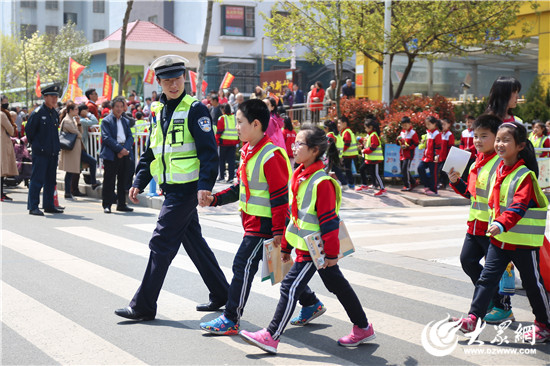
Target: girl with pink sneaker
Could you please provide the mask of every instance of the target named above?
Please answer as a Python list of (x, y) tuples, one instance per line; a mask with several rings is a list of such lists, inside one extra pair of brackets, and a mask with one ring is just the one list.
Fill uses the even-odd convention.
[[(341, 201), (341, 190), (339, 184), (325, 173), (323, 163), (320, 159), (327, 149), (328, 145), (325, 133), (319, 128), (312, 126), (304, 126), (297, 136), (294, 149), (295, 162), (301, 165), (295, 170), (291, 180), (291, 190), (289, 194), (290, 215), (287, 219), (287, 225), (281, 245), (282, 261), (286, 262), (290, 260), (292, 247), (296, 248), (296, 258), (294, 264), (282, 282), (280, 290), (281, 296), (272, 320), (268, 327), (255, 332), (240, 331), (240, 335), (245, 341), (270, 353), (276, 353), (280, 338), (289, 321), (294, 325), (303, 325), (324, 312), (324, 307), (315, 294), (307, 285), (317, 270), (309, 254), (304, 236), (320, 231), (324, 243), (325, 259), (324, 267), (318, 270), (320, 276), (327, 289), (337, 296), (353, 324), (351, 333), (339, 339), (337, 344), (347, 347), (356, 346), (375, 338), (373, 326), (368, 321), (357, 295), (344, 277), (337, 264), (340, 244), (338, 237), (339, 231), (339, 221), (338, 213)], [(303, 308), (299, 316), (306, 315), (307, 319), (291, 319), (299, 298)]]

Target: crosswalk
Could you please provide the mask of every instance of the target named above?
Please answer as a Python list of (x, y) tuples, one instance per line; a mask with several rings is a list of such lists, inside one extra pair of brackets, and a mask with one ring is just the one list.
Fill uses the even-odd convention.
[[(465, 351), (472, 347), (461, 341), (453, 352), (444, 358), (431, 357), (422, 347), (420, 337), (428, 322), (444, 319), (447, 314), (460, 315), (468, 311), (473, 288), (466, 276), (452, 263), (457, 259), (465, 232), (465, 208), (451, 208), (425, 210), (414, 209), (402, 210), (342, 211), (341, 216), (346, 222), (357, 249), (355, 254), (341, 261), (342, 271), (357, 293), (378, 336), (373, 345), (351, 350), (336, 346), (334, 339), (350, 331), (349, 319), (336, 298), (327, 292), (317, 275), (310, 284), (328, 309), (324, 316), (306, 328), (289, 327), (283, 336), (277, 357), (267, 357), (235, 337), (214, 337), (203, 334), (198, 327), (199, 322), (213, 318), (214, 314), (195, 312), (195, 304), (205, 300), (207, 292), (193, 263), (182, 249), (174, 260), (159, 299), (157, 321), (137, 324), (122, 321), (111, 313), (115, 308), (125, 306), (138, 287), (149, 256), (148, 241), (155, 224), (149, 217), (126, 219), (118, 225), (106, 226), (90, 225), (81, 221), (57, 222), (40, 236), (29, 226), (27, 231), (16, 232), (5, 226), (1, 229), (4, 273), (2, 280), (2, 325), (24, 339), (45, 359), (61, 364), (266, 364), (274, 365), (305, 364), (404, 364), (416, 359), (419, 363), (444, 364), (546, 364), (548, 349), (535, 355), (515, 354), (496, 356), (489, 351), (485, 354), (470, 354)], [(232, 278), (232, 260), (242, 236), (239, 217), (235, 215), (212, 216), (203, 214), (201, 221), (204, 236), (216, 255), (227, 278)], [(279, 297), (278, 288), (256, 278), (240, 327), (255, 330), (268, 325)], [(531, 322), (533, 317), (525, 297), (517, 295), (513, 300), (515, 318), (523, 324)], [(494, 330), (481, 337), (487, 350), (499, 350), (497, 346), (490, 344)], [(9, 357), (10, 350), (4, 348), (2, 359)], [(506, 334), (513, 339), (513, 331), (509, 329)]]

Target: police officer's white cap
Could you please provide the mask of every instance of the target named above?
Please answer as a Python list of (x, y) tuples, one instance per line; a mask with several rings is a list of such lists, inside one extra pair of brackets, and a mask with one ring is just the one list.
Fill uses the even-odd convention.
[(175, 55), (165, 55), (155, 59), (149, 67), (154, 70), (155, 74), (158, 78), (163, 79), (175, 78), (180, 76), (184, 74), (186, 69), (185, 64), (188, 60), (181, 56)]

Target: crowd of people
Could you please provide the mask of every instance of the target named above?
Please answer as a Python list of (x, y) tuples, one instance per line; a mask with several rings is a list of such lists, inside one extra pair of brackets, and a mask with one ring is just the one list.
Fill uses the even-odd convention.
[[(257, 88), (246, 102), (236, 87), (229, 93), (210, 92), (201, 102), (184, 91), (185, 61), (162, 55), (151, 64), (163, 93), (147, 98), (143, 107), (134, 93), (129, 98), (117, 97), (107, 104), (98, 107), (96, 90), (85, 91), (89, 103), (79, 105), (69, 102), (57, 112), (58, 85), (42, 89), (45, 102), (30, 114), (24, 132), (32, 148), (33, 169), (29, 187), (28, 210), (31, 215), (43, 215), (39, 208), (39, 193), (43, 189), (43, 211), (60, 214), (63, 209), (54, 205), (53, 195), (57, 167), (65, 171), (65, 194), (80, 171), (82, 163), (97, 166), (97, 161), (85, 151), (85, 131), (100, 122), (102, 145), (100, 154), (104, 168), (102, 205), (106, 214), (114, 203), (119, 211), (130, 212), (126, 199), (138, 204), (138, 196), (154, 178), (166, 196), (150, 244), (150, 258), (141, 284), (128, 306), (114, 311), (119, 316), (140, 322), (156, 318), (158, 297), (168, 268), (180, 245), (184, 246), (209, 291), (209, 302), (197, 305), (197, 311), (215, 311), (225, 306), (222, 315), (200, 324), (200, 329), (216, 335), (240, 335), (245, 341), (274, 354), (287, 324), (302, 326), (322, 315), (327, 309), (307, 284), (317, 271), (328, 290), (337, 296), (353, 325), (350, 333), (338, 339), (339, 346), (351, 347), (373, 340), (376, 336), (358, 297), (338, 266), (340, 220), (338, 215), (342, 200), (342, 190), (348, 188), (382, 197), (388, 194), (379, 170), (384, 158), (380, 122), (373, 115), (363, 121), (367, 136), (357, 139), (347, 116), (312, 124), (296, 126), (283, 108), (285, 99), (296, 101), (298, 93), (278, 97), (271, 89)], [(534, 147), (548, 147), (547, 125), (536, 121), (530, 137), (522, 121), (513, 115), (521, 85), (515, 78), (500, 77), (492, 86), (486, 112), (480, 116), (470, 116), (467, 129), (461, 133), (460, 148), (471, 153), (470, 165), (462, 175), (452, 169), (447, 175), (441, 169), (450, 148), (455, 145), (452, 122), (431, 116), (425, 119), (426, 135), (418, 136), (407, 116), (401, 120), (402, 131), (395, 142), (399, 145), (404, 191), (412, 191), (418, 184), (409, 171), (417, 147), (424, 150), (418, 171), (425, 195), (437, 195), (438, 189), (450, 185), (454, 191), (472, 201), (466, 237), (460, 258), (463, 269), (474, 285), (474, 297), (467, 317), (454, 319), (464, 332), (472, 332), (484, 321), (497, 324), (514, 318), (509, 297), (498, 292), (498, 283), (510, 263), (518, 268), (535, 317), (533, 329), (523, 335), (527, 341), (544, 342), (550, 339), (550, 306), (539, 267), (539, 249), (543, 244), (548, 202), (537, 182), (538, 168)], [(281, 295), (272, 319), (267, 327), (255, 332), (240, 329), (240, 324), (266, 240), (281, 248), (281, 260), (288, 263), (295, 248), (294, 264), (281, 283)], [(234, 258), (232, 281), (228, 282), (201, 233), (196, 206), (214, 207), (238, 201), (245, 235)], [(130, 127), (142, 118), (148, 118), (149, 137), (137, 163), (132, 161), (135, 134)], [(325, 262), (321, 268), (315, 267), (306, 244), (307, 236), (320, 231), (324, 246)], [(308, 97), (313, 112), (336, 92), (332, 83), (327, 92), (318, 81)], [(2, 128), (11, 136), (17, 136), (17, 127), (6, 98), (2, 97)], [(13, 155), (5, 153), (4, 133), (2, 139), (2, 177), (14, 173)], [(229, 182), (230, 186), (217, 193), (212, 192), (216, 180)], [(354, 85), (346, 83), (341, 93), (352, 98)], [(359, 161), (360, 186), (355, 184), (354, 166)], [(100, 186), (94, 171), (90, 169), (92, 188)], [(298, 301), (302, 306), (298, 316), (291, 318)], [(72, 147), (60, 147), (70, 143), (68, 135), (74, 135)], [(11, 159), (4, 169), (5, 156)], [(236, 154), (240, 164), (235, 168)]]

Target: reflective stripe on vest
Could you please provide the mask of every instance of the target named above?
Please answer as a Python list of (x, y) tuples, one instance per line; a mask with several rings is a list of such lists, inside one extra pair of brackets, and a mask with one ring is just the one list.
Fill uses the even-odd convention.
[[(506, 177), (502, 183), (501, 188), (501, 192), (499, 200), (502, 213), (512, 204), (514, 195), (520, 185), (527, 176), (531, 176), (538, 203), (543, 203), (543, 207), (537, 208), (529, 208), (526, 212), (522, 219), (520, 219), (516, 225), (507, 231), (495, 236), (495, 239), (505, 243), (528, 246), (539, 247), (543, 244), (547, 213), (548, 201), (546, 197), (539, 187), (538, 181), (534, 173), (525, 166), (520, 166)], [(492, 213), (493, 218), (495, 213), (493, 208)]]
[(341, 134), (339, 134), (335, 136), (334, 133), (330, 132), (327, 135), (335, 140), (335, 145), (337, 149), (340, 160), (343, 156), (344, 143), (343, 138)]
[(247, 162), (246, 171), (250, 196), (247, 202), (246, 197), (246, 190), (242, 181), (239, 188), (239, 209), (250, 215), (272, 218), (269, 188), (264, 171), (264, 167), (265, 163), (276, 151), (280, 151), (287, 163), (289, 178), (291, 173), (290, 162), (285, 150), (269, 142)]
[(189, 131), (188, 124), (188, 113), (191, 105), (197, 100), (187, 94), (178, 105), (174, 111), (165, 136), (162, 126), (163, 122), (161, 118), (164, 104), (155, 101), (151, 106), (151, 110), (154, 114), (153, 122), (151, 126), (150, 147), (154, 155), (155, 159), (151, 162), (150, 169), (151, 174), (159, 185), (164, 183), (169, 184), (182, 184), (198, 180), (200, 163), (197, 157), (195, 142)]
[[(338, 214), (341, 202), (341, 189), (339, 185), (335, 180), (328, 176), (324, 170), (321, 169), (314, 173), (306, 180), (300, 184), (297, 194), (298, 210), (298, 218), (291, 218), (285, 232), (285, 237), (288, 243), (294, 247), (301, 250), (308, 251), (307, 245), (304, 239), (307, 235), (320, 231), (320, 227), (316, 209), (317, 195), (317, 188), (320, 183), (325, 180), (329, 180), (334, 184), (336, 195), (336, 214)], [(291, 190), (289, 196), (289, 205), (291, 205), (293, 198)]]
[(222, 140), (231, 140), (235, 141), (239, 139), (237, 130), (236, 126), (235, 115), (223, 115), (224, 121), (224, 130), (221, 135)]
[[(469, 214), (468, 221), (478, 220), (488, 222), (490, 215), (488, 202), (490, 186), (492, 180), (501, 159), (496, 155), (482, 167), (478, 173), (475, 189), (476, 189), (476, 197), (471, 196), (471, 204)], [(470, 170), (475, 169), (475, 164), (473, 164)]]
[(343, 152), (343, 156), (357, 156), (358, 154), (357, 147), (357, 143), (355, 134), (348, 128), (346, 128), (346, 129), (342, 131), (342, 138), (343, 140), (343, 135), (346, 131), (350, 134), (351, 140), (349, 148), (345, 151)]
[(374, 151), (373, 151), (369, 154), (365, 154), (365, 161), (380, 161), (384, 160), (382, 149), (381, 141), (379, 136), (377, 132), (373, 132), (368, 136), (366, 144), (366, 148), (370, 147), (372, 143), (372, 137), (375, 136), (378, 138), (379, 142), (380, 143), (378, 147), (376, 147)]

